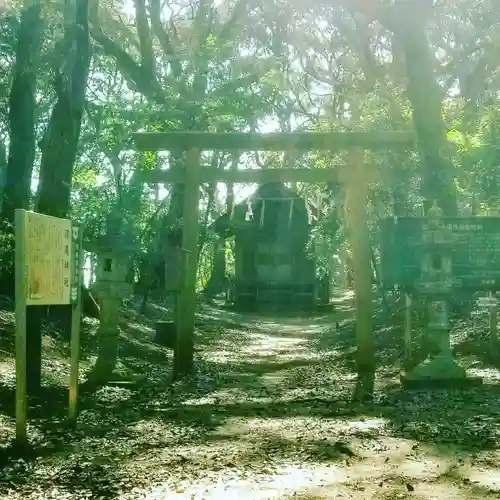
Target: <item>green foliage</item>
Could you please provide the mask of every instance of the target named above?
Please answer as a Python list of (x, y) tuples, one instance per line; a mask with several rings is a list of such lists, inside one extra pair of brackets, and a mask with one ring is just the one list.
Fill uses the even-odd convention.
[[(405, 64), (390, 32), (353, 16), (339, 4), (321, 5), (315, 1), (306, 7), (293, 2), (227, 2), (216, 4), (195, 0), (189, 5), (173, 2), (155, 15), (153, 10), (146, 12), (148, 30), (140, 32), (137, 16), (122, 2), (101, 2), (99, 12), (92, 10), (94, 53), (87, 92), (87, 102), (73, 180), (72, 216), (85, 225), (89, 239), (101, 232), (106, 213), (119, 209), (128, 232), (137, 240), (139, 256), (150, 255), (162, 247), (166, 228), (182, 224), (175, 217), (182, 199), (172, 189), (142, 185), (137, 173), (158, 168), (182, 166), (178, 157), (155, 153), (136, 153), (131, 142), (131, 133), (142, 129), (155, 131), (188, 130), (224, 131), (267, 130), (405, 130), (411, 127), (412, 111), (406, 92)], [(465, 212), (479, 206), (487, 211), (500, 205), (499, 154), (500, 118), (495, 101), (499, 85), (497, 40), (493, 35), (497, 10), (492, 4), (469, 0), (444, 3), (435, 8), (436, 17), (428, 29), (430, 43), (438, 58), (437, 77), (445, 96), (442, 113), (446, 124), (460, 208)], [(422, 168), (416, 151), (370, 153), (366, 159), (385, 175), (372, 188), (369, 207), (369, 223), (375, 243), (379, 217), (398, 214), (418, 214), (421, 209)], [(339, 246), (346, 239), (342, 217), (342, 194), (333, 178), (331, 185), (298, 185), (299, 192), (314, 201), (321, 196), (325, 201), (313, 233), (309, 249), (318, 255), (320, 271), (334, 265)], [(52, 72), (62, 31), (62, 2), (44, 3), (45, 34), (38, 85), (38, 139), (42, 137), (54, 99)], [(0, 77), (0, 141), (7, 142), (7, 107), (18, 17), (17, 2), (12, 11), (0, 20), (0, 52), (3, 71)], [(269, 153), (241, 157), (245, 166), (325, 168), (346, 161), (344, 153), (322, 154), (313, 151), (309, 154)], [(211, 266), (213, 234), (207, 228), (200, 254), (200, 287), (209, 278)], [(222, 202), (207, 209), (207, 226), (223, 211)], [(207, 155), (205, 162), (215, 161), (220, 168), (227, 168), (229, 155), (219, 158)], [(209, 190), (202, 195), (201, 207), (208, 206)], [(233, 256), (228, 246), (226, 258), (229, 270)]]
[(3, 276), (10, 275), (14, 268), (14, 229), (12, 225), (3, 222), (0, 227), (0, 275)]

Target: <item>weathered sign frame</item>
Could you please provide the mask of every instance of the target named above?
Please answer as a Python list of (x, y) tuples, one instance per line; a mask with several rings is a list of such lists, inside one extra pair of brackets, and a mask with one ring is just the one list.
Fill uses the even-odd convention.
[[(71, 424), (75, 424), (77, 413), (78, 367), (80, 343), (81, 305), (81, 289), (83, 262), (82, 239), (82, 230), (67, 219), (61, 219), (16, 208), (15, 215), (15, 306), (16, 328), (16, 441), (21, 444), (27, 442), (27, 348), (26, 325), (26, 308), (32, 305), (47, 305), (66, 304), (72, 306), (70, 361), (69, 404), (68, 417)], [(30, 271), (36, 261), (31, 254), (33, 250), (43, 252), (45, 264), (52, 268), (53, 273), (58, 273), (54, 268), (57, 257), (55, 253), (56, 248), (37, 248), (36, 237), (30, 238), (30, 225), (37, 225), (37, 220), (53, 227), (64, 233), (63, 239), (52, 238), (53, 234), (38, 234), (45, 239), (45, 243), (61, 247), (63, 255), (57, 264), (63, 284), (61, 293), (55, 295), (49, 284), (45, 289), (49, 296), (29, 291), (33, 277)], [(33, 280), (38, 285), (49, 277), (43, 275), (43, 264), (38, 262), (38, 276)], [(67, 294), (63, 288), (68, 288)], [(52, 286), (56, 285), (53, 281)]]
[[(174, 359), (174, 376), (190, 373), (193, 368), (193, 341), (196, 299), (197, 243), (199, 228), (199, 189), (202, 182), (249, 183), (288, 182), (323, 182), (340, 181), (344, 187), (347, 219), (353, 256), (353, 272), (355, 281), (356, 313), (356, 324), (358, 372), (372, 372), (374, 364), (373, 347), (371, 265), (366, 210), (366, 198), (370, 183), (375, 179), (374, 168), (366, 169), (364, 150), (372, 150), (401, 148), (406, 149), (415, 145), (415, 135), (410, 132), (387, 132), (375, 133), (363, 132), (337, 133), (327, 132), (257, 133), (146, 132), (132, 134), (137, 150), (145, 152), (164, 150), (187, 151), (188, 157), (186, 172), (174, 170), (158, 170), (140, 173), (144, 182), (157, 183), (185, 183), (185, 194), (183, 212), (183, 234), (182, 245), (186, 258), (177, 310), (181, 311), (177, 318), (177, 342)], [(267, 169), (227, 170), (200, 168), (200, 151), (205, 150), (244, 151), (299, 151), (320, 150), (333, 152), (347, 149), (349, 153), (348, 165), (336, 168), (320, 169)]]
[[(456, 242), (453, 246), (454, 256), (453, 287), (478, 290), (495, 291), (500, 290), (500, 272), (497, 265), (500, 259), (491, 259), (495, 255), (499, 255), (500, 245), (500, 217), (484, 216), (456, 216), (443, 218), (444, 224), (452, 232)], [(386, 288), (392, 288), (397, 287), (412, 291), (419, 279), (420, 270), (419, 247), (413, 243), (421, 241), (415, 235), (420, 233), (426, 221), (426, 217), (395, 217), (382, 220), (382, 280)], [(468, 250), (468, 255), (463, 255), (464, 249)], [(393, 239), (388, 239), (389, 234)]]

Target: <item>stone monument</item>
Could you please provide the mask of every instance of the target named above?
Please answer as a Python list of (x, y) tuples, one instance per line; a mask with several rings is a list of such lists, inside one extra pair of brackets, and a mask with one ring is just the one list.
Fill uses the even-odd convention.
[(100, 324), (98, 332), (99, 346), (98, 358), (94, 367), (88, 378), (89, 383), (103, 384), (115, 379), (114, 373), (118, 357), (118, 346), (120, 309), (123, 299), (131, 295), (133, 291), (133, 285), (126, 282), (127, 273), (134, 250), (133, 240), (125, 236), (122, 230), (121, 219), (116, 215), (111, 215), (107, 218), (106, 227), (106, 233), (100, 237), (94, 245), (89, 246), (89, 250), (97, 254), (96, 284), (95, 289), (100, 304)]
[(422, 240), (417, 244), (418, 251), (421, 256), (421, 269), (420, 278), (416, 284), (416, 291), (426, 299), (428, 310), (428, 321), (427, 334), (429, 349), (428, 358), (402, 377), (402, 384), (410, 388), (459, 386), (469, 385), (473, 383), (481, 383), (480, 379), (468, 377), (464, 368), (457, 363), (453, 356), (450, 341), (449, 306), (453, 287), (452, 251), (455, 240), (452, 231), (448, 229), (445, 223), (442, 210), (434, 203), (428, 213), (428, 218), (423, 227), (422, 234)]

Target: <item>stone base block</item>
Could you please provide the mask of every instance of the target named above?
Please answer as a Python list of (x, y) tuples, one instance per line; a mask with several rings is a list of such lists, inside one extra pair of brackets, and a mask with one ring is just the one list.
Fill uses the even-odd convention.
[(404, 388), (412, 389), (435, 388), (433, 389), (444, 388), (464, 388), (482, 384), (482, 379), (479, 377), (471, 377), (467, 375), (466, 370), (455, 361), (452, 356), (447, 353), (443, 355), (427, 359), (418, 365), (408, 373), (401, 376), (401, 382)]
[(155, 334), (154, 342), (160, 345), (171, 349), (175, 349), (176, 339), (177, 334), (175, 322), (169, 321), (157, 321), (155, 327)]
[(483, 381), (481, 377), (466, 376), (465, 378), (457, 379), (417, 379), (409, 378), (404, 374), (399, 377), (403, 388), (408, 390), (439, 389), (465, 389), (482, 385)]

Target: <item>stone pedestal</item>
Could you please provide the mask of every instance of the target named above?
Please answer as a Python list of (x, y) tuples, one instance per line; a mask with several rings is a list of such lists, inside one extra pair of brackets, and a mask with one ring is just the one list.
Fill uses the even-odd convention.
[(483, 383), (481, 378), (469, 376), (466, 371), (453, 357), (450, 345), (449, 336), (449, 332), (433, 330), (429, 331), (429, 337), (432, 341), (431, 352), (425, 361), (419, 364), (407, 373), (401, 376), (401, 381), (404, 387), (416, 389), (427, 388), (466, 387), (473, 385), (477, 385)]
[(100, 323), (98, 332), (99, 352), (98, 358), (89, 378), (98, 383), (105, 383), (109, 381), (114, 370), (118, 359), (118, 347), (119, 329), (120, 307), (123, 299), (131, 293), (131, 286), (122, 282), (117, 283), (105, 282), (97, 286), (97, 295), (99, 299), (100, 307)]

